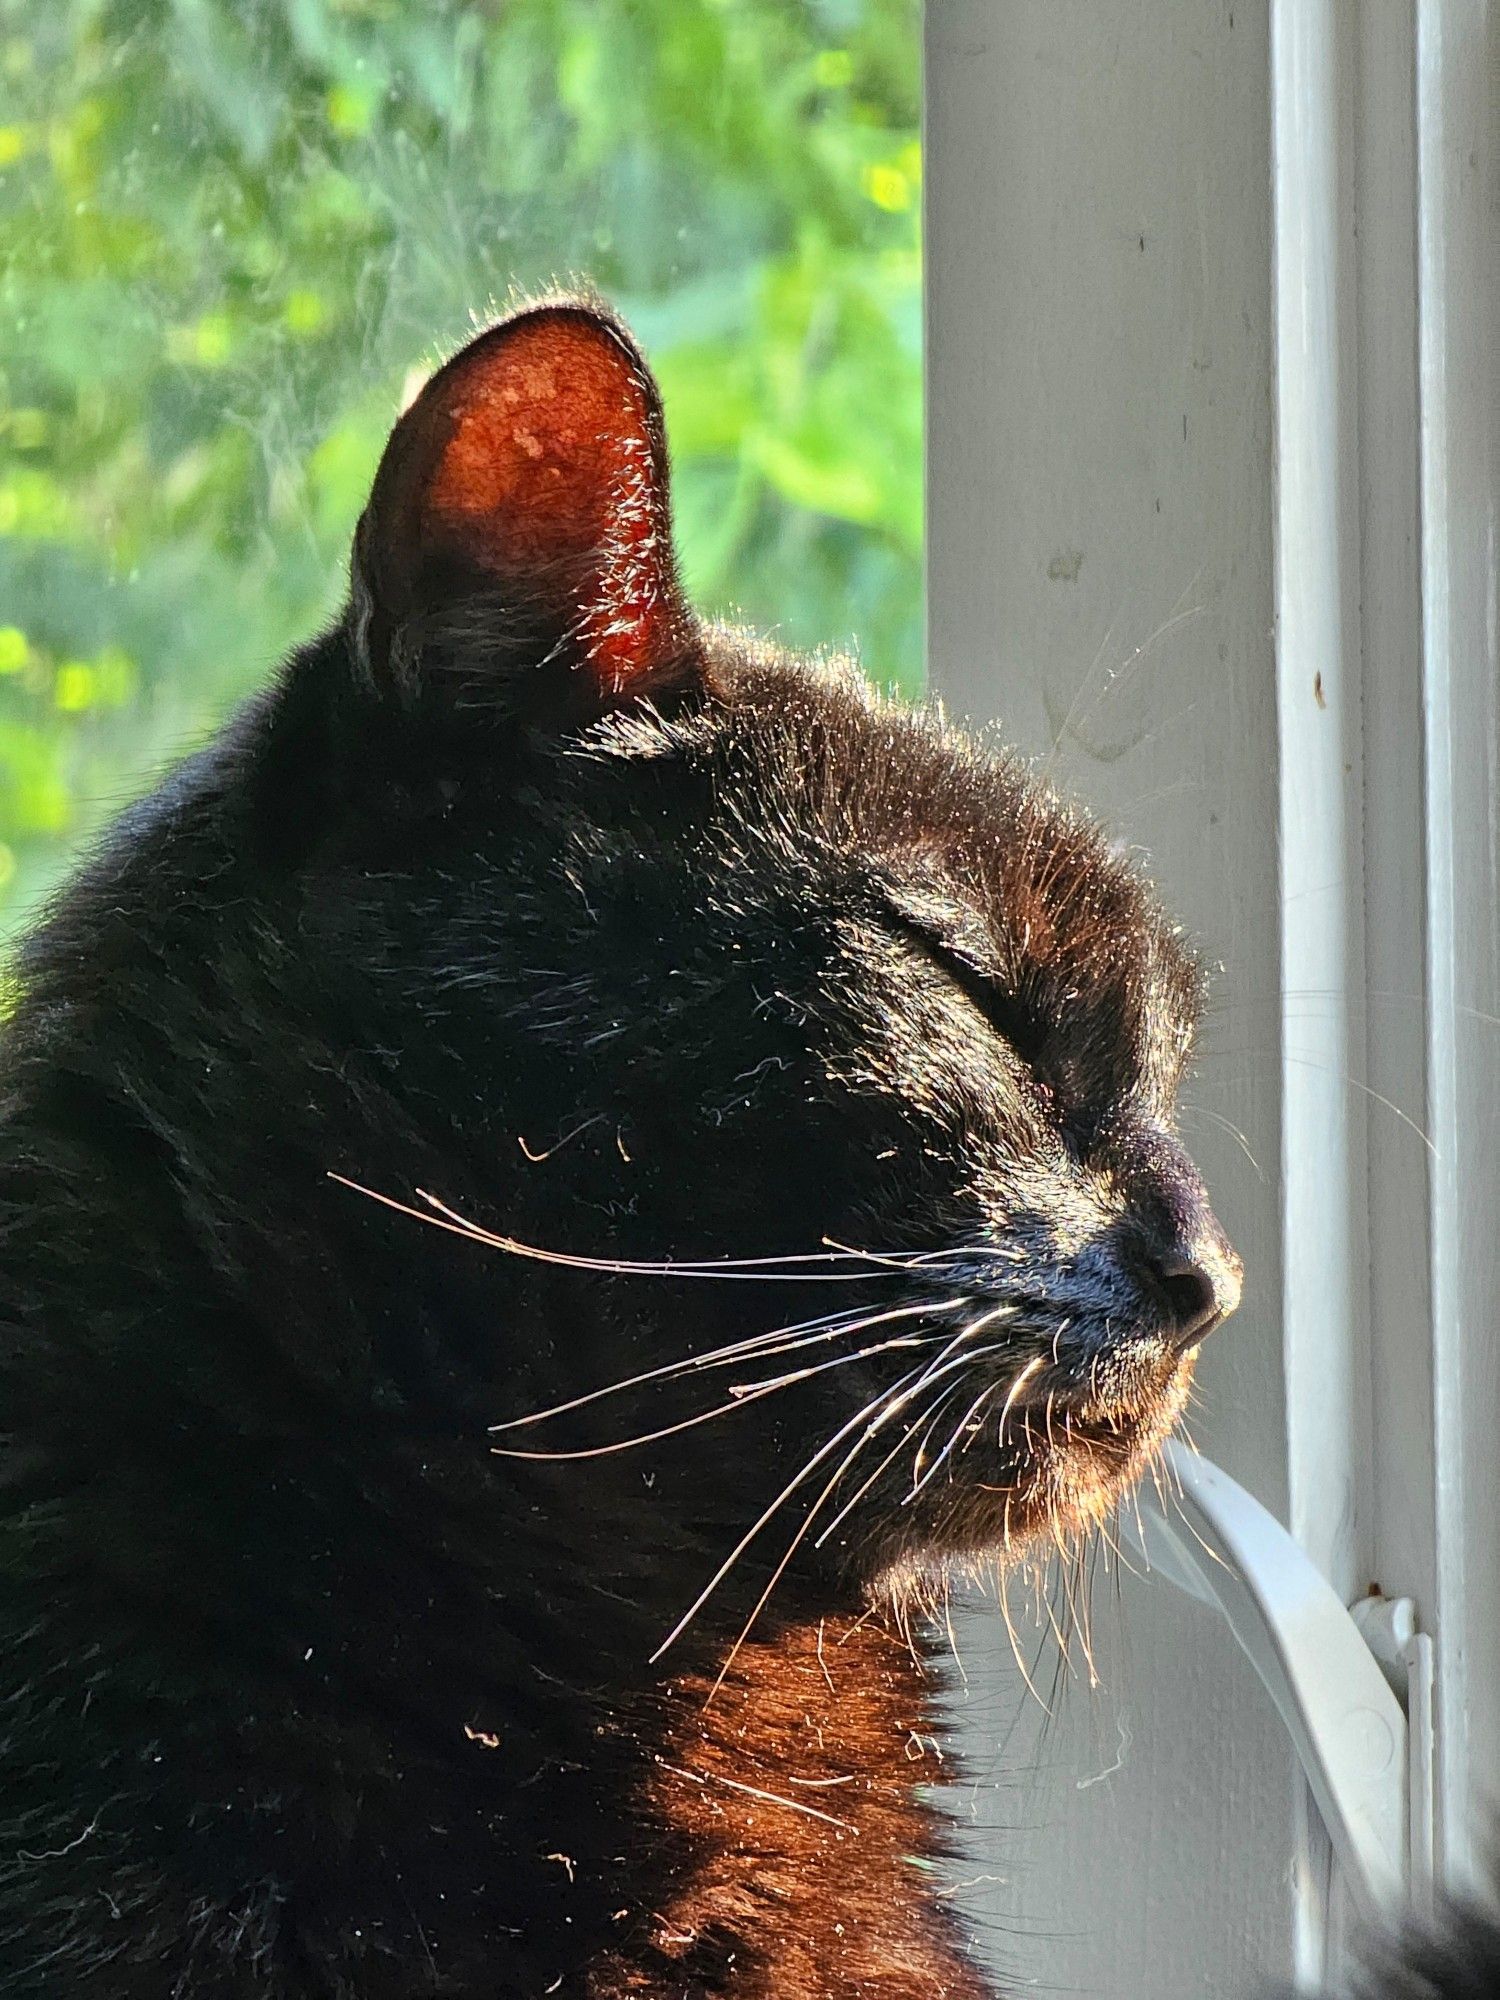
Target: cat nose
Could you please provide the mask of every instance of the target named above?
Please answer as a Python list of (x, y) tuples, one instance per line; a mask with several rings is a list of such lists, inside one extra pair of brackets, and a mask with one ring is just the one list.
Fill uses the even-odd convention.
[(1240, 1303), (1243, 1270), (1240, 1260), (1226, 1241), (1206, 1238), (1199, 1242), (1156, 1258), (1153, 1277), (1167, 1314), (1166, 1338), (1179, 1354), (1196, 1347), (1207, 1334)]

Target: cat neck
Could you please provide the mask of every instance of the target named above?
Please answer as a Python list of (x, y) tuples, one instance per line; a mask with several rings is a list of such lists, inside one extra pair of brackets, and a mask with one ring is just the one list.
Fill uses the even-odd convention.
[(938, 1678), (924, 1654), (883, 1615), (802, 1622), (742, 1644), (718, 1673), (694, 1671), (663, 1685), (639, 1745), (644, 1752), (635, 1807), (679, 1858), (644, 1927), (592, 1972), (590, 2000), (641, 1992), (742, 1990), (779, 1996), (935, 1995), (964, 2000), (987, 1991), (966, 1962), (946, 1903), (931, 1893), (950, 1851), (949, 1821), (931, 1791), (951, 1778), (934, 1712)]

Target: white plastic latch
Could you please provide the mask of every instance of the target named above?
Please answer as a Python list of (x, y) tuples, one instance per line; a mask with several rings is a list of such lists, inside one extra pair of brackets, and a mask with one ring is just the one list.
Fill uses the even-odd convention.
[(1365, 1915), (1379, 1918), (1408, 1904), (1430, 1907), (1434, 1874), (1432, 1640), (1416, 1630), (1412, 1602), (1371, 1597), (1350, 1610), (1283, 1526), (1250, 1494), (1209, 1461), (1177, 1445), (1168, 1446), (1164, 1490), (1181, 1511), (1143, 1499), (1139, 1524), (1130, 1524), (1148, 1566), (1222, 1614), (1263, 1681), (1286, 1725), (1351, 1894)]

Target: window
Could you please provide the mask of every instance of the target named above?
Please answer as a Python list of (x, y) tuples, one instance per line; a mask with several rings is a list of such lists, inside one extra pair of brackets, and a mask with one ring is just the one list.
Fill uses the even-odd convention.
[[(1199, 1442), (1284, 1517), (1343, 1595), (1411, 1595), (1437, 1650), (1439, 1845), (1461, 1880), (1500, 1784), (1500, 1706), (1487, 1665), (1500, 1650), (1492, 1540), (1500, 1499), (1490, 1425), (1500, 1399), (1496, 1253), (1497, 1006), (1496, 315), (1497, 11), (1480, 0), (1354, 10), (1296, 0), (1157, 8), (952, 3), (928, 11), (930, 675), (954, 707), (1002, 722), (1147, 850), (1167, 894), (1224, 969), (1184, 1121), (1252, 1275), (1245, 1308), (1205, 1353)], [(1326, 1851), (1275, 1714), (1208, 1615), (1127, 1574), (1114, 1609), (1100, 1591), (1093, 1645), (1107, 1691), (1045, 1726), (1025, 1718), (976, 1799), (1008, 1881), (971, 1892), (988, 1915), (1021, 1931), (998, 1955), (1040, 1970), (1028, 1933), (1045, 1934), (1047, 1982), (1096, 1991), (1239, 1994), (1252, 1969), (1315, 1971), (1340, 1928)], [(993, 1620), (959, 1638), (971, 1680), (1007, 1673)], [(1041, 1783), (1016, 1790), (1027, 1734)]]

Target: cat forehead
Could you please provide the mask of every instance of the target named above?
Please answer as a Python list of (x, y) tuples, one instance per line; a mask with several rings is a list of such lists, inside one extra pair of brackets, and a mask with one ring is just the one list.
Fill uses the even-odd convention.
[(1192, 950), (1129, 855), (1086, 815), (1058, 796), (1014, 756), (989, 747), (929, 706), (914, 707), (881, 696), (846, 659), (811, 661), (753, 646), (734, 653), (718, 679), (720, 703), (714, 726), (723, 790), (737, 813), (794, 841), (809, 835), (898, 886), (904, 912), (953, 923), (971, 935), (977, 919), (1012, 976), (1040, 975), (1065, 993), (1132, 986), (1191, 1026), (1200, 1007), (1202, 975)]

